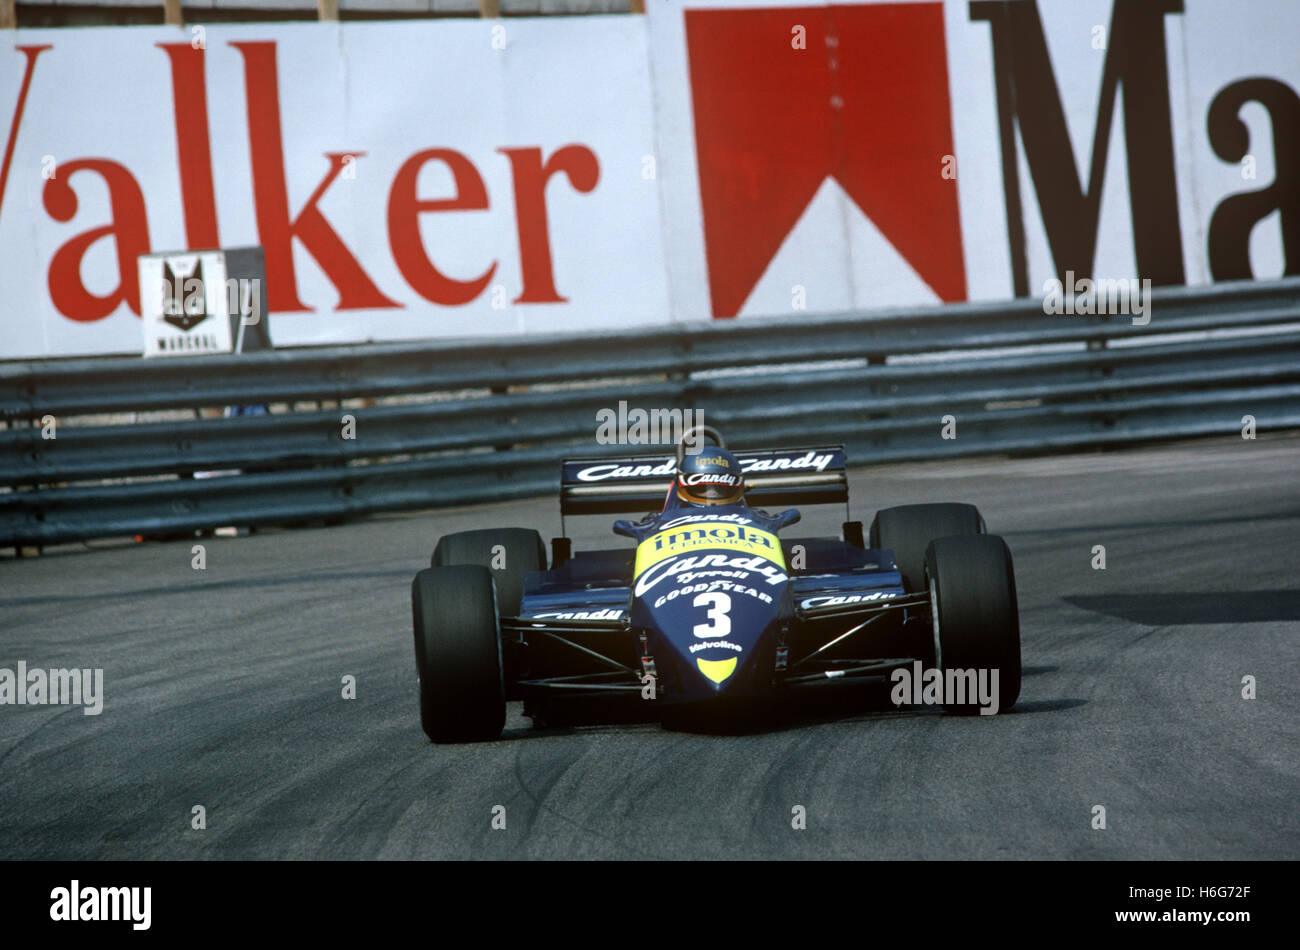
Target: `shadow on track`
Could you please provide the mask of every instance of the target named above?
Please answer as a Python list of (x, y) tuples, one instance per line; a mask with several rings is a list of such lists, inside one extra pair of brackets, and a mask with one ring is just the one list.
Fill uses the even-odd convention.
[[(786, 732), (844, 720), (877, 721), (900, 718), (941, 717), (946, 714), (937, 706), (894, 706), (887, 685), (840, 684), (808, 689), (768, 699), (711, 703), (699, 706), (667, 706), (659, 709), (638, 700), (569, 700), (562, 705), (556, 702), (537, 712), (532, 728), (507, 729), (503, 739), (535, 739), (574, 734), (581, 727), (661, 724), (667, 731), (714, 736), (748, 736)], [(1062, 711), (1087, 704), (1083, 699), (1020, 701), (1010, 712), (1016, 714)], [(1032, 673), (1056, 671), (1054, 666), (1031, 668)]]
[(1066, 602), (1082, 609), (1105, 614), (1133, 623), (1148, 626), (1175, 626), (1197, 624), (1228, 624), (1300, 620), (1300, 590), (1259, 590), (1213, 593), (1199, 592), (1135, 594), (1083, 595), (1062, 598)]

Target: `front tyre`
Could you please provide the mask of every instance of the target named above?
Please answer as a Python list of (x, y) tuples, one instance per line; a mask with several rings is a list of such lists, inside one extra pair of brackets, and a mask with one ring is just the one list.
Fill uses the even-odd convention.
[(919, 593), (926, 589), (924, 558), (930, 542), (936, 538), (985, 534), (984, 521), (976, 506), (964, 503), (929, 503), (898, 506), (879, 510), (870, 527), (870, 548), (892, 550), (906, 590)]
[[(985, 671), (998, 671), (997, 711), (1009, 710), (1019, 698), (1021, 686), (1021, 654), (1017, 600), (1013, 565), (1009, 550), (1001, 537), (988, 534), (934, 539), (925, 553), (925, 568), (929, 583), (936, 644), (937, 662), (947, 684), (949, 670)], [(979, 713), (978, 697), (965, 696), (966, 701), (945, 703), (946, 712), (969, 715)]]
[(436, 544), (431, 560), (431, 567), (472, 564), (490, 568), (496, 581), (498, 604), (502, 616), (515, 616), (519, 614), (526, 573), (546, 569), (546, 550), (540, 534), (536, 530), (520, 528), (500, 528), (465, 531), (443, 536)]
[(463, 565), (424, 569), (415, 576), (412, 586), (412, 607), (416, 662), (420, 683), (421, 726), (432, 741), (442, 743), (492, 740), (500, 736), (505, 720), (505, 697), (495, 587), (489, 568), (479, 566)]

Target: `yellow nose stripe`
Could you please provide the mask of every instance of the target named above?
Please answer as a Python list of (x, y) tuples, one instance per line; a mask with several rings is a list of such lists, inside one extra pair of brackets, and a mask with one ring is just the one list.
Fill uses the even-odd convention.
[(716, 683), (721, 683), (734, 673), (737, 663), (737, 659), (734, 657), (723, 660), (711, 661), (697, 658), (697, 664), (701, 672), (708, 678)]

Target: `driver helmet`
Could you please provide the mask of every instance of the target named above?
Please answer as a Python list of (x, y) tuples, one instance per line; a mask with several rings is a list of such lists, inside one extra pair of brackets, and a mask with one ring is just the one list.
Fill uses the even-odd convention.
[(740, 465), (732, 453), (716, 446), (709, 446), (700, 450), (697, 454), (684, 456), (678, 466), (674, 486), (678, 498), (687, 504), (698, 506), (728, 505), (740, 502), (746, 489)]

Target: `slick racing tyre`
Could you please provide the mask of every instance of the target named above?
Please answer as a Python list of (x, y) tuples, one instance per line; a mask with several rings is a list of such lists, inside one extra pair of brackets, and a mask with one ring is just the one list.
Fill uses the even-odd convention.
[(412, 584), (412, 607), (416, 662), (420, 683), (421, 722), (426, 735), (436, 743), (492, 740), (499, 737), (505, 721), (505, 698), (498, 619), (493, 578), (490, 569), (472, 564), (424, 569), (417, 574)]
[(502, 616), (516, 616), (519, 612), (526, 572), (546, 570), (546, 550), (540, 534), (535, 530), (519, 528), (503, 528), (466, 531), (443, 536), (432, 553), (431, 566), (477, 565), (489, 568), (496, 582), (498, 605)]
[[(929, 545), (925, 555), (936, 644), (937, 664), (947, 682), (949, 670), (976, 671), (976, 677), (985, 676), (988, 686), (992, 685), (991, 670), (998, 670), (997, 712), (1009, 710), (1019, 697), (1021, 685), (1021, 656), (1017, 600), (1012, 560), (1005, 542), (997, 535), (938, 538)], [(966, 703), (945, 702), (945, 711), (958, 714), (976, 714), (981, 710), (977, 700), (971, 696)]]
[(927, 547), (934, 538), (985, 534), (982, 516), (974, 505), (958, 503), (935, 503), (898, 506), (879, 510), (870, 527), (870, 547), (874, 549), (892, 549), (907, 592), (920, 592), (926, 590), (924, 562)]

